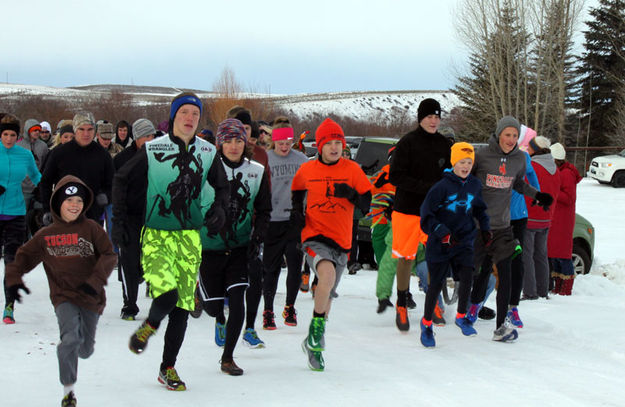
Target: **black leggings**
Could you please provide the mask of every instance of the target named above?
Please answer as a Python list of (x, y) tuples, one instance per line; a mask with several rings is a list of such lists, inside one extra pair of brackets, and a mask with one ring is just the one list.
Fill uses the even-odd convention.
[[(228, 317), (226, 323), (226, 340), (221, 360), (224, 361), (232, 361), (235, 347), (242, 329), (245, 313), (244, 298), (246, 287), (239, 285), (228, 289), (229, 309)], [(204, 302), (204, 308), (209, 315), (215, 317), (223, 314), (223, 301), (218, 300)]]
[[(511, 261), (511, 286), (510, 305), (518, 307), (523, 286), (524, 268), (523, 255), (519, 254)], [(522, 247), (525, 232), (527, 227), (527, 218), (521, 218), (523, 219), (513, 220), (511, 222), (514, 237), (518, 240), (519, 243)]]
[(254, 329), (255, 321), (257, 314), (263, 287), (263, 262), (259, 259), (254, 259), (249, 262), (248, 272), (249, 286), (246, 293), (246, 328)]
[(289, 220), (284, 222), (270, 222), (265, 241), (263, 257), (263, 262), (265, 268), (263, 286), (264, 309), (273, 311), (273, 305), (278, 283), (282, 262), (283, 256), (286, 256), (287, 268), (288, 269), (286, 286), (287, 290), (286, 297), (286, 305), (294, 305), (296, 300), (301, 282), (301, 270), (303, 257), (303, 253), (299, 247), (299, 242), (291, 237), (292, 233)]
[(459, 281), (458, 296), (457, 313), (465, 314), (468, 304), (469, 297), (471, 290), (473, 267), (454, 262), (453, 258), (450, 262), (432, 263), (428, 262), (429, 283), (425, 298), (424, 311), (424, 320), (431, 321), (437, 301), (443, 286), (446, 282), (449, 269), (451, 265), (453, 272), (454, 280)]
[[(0, 221), (0, 250), (4, 258), (5, 267), (14, 261), (15, 255), (19, 247), (24, 243), (26, 235), (26, 229), (25, 216), (18, 216), (10, 220)], [(4, 279), (4, 284), (5, 300), (7, 297), (7, 292), (6, 279)], [(15, 305), (6, 301), (5, 307), (9, 305)]]
[(148, 323), (155, 328), (159, 327), (162, 320), (167, 316), (169, 317), (164, 339), (164, 347), (161, 366), (161, 370), (174, 366), (185, 336), (189, 312), (176, 306), (178, 298), (177, 290), (171, 290), (154, 299), (151, 306), (147, 320)]
[[(496, 299), (497, 308), (496, 315), (496, 327), (499, 328), (505, 321), (506, 316), (510, 299), (511, 285), (511, 260), (509, 256), (496, 264), (499, 280)], [(475, 304), (483, 302), (491, 272), (491, 267), (482, 267), (479, 273), (475, 276), (473, 284), (473, 290), (471, 296), (471, 302)], [(487, 257), (484, 263), (492, 261)]]

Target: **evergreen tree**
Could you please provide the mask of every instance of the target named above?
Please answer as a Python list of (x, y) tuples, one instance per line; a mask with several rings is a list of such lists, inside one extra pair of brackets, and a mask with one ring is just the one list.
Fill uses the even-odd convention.
[(625, 140), (625, 81), (625, 0), (599, 0), (599, 6), (591, 9), (590, 13), (592, 20), (586, 22), (588, 30), (584, 31), (585, 41), (584, 45), (585, 51), (580, 60), (578, 71), (580, 78), (578, 104), (581, 126), (579, 144), (585, 146), (587, 137), (589, 145), (600, 146), (622, 144)]

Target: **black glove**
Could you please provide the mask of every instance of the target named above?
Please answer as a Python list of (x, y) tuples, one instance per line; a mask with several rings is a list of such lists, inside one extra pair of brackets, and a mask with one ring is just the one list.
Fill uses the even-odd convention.
[(45, 212), (42, 218), (42, 222), (44, 226), (46, 226), (50, 225), (53, 221), (52, 214), (49, 212)]
[(87, 282), (83, 283), (77, 288), (80, 290), (91, 296), (95, 296), (94, 297), (98, 295), (97, 291), (91, 286), (87, 283), (85, 283)]
[(6, 299), (7, 303), (13, 303), (16, 301), (21, 303), (22, 298), (19, 292), (19, 290), (23, 290), (26, 294), (30, 294), (30, 290), (22, 283), (18, 284), (8, 287), (6, 293)]
[(355, 189), (345, 183), (334, 183), (334, 196), (340, 198), (345, 198), (352, 203), (355, 203), (359, 195)]
[(253, 234), (250, 241), (248, 245), (247, 253), (247, 257), (249, 260), (253, 260), (257, 259), (260, 253), (260, 247), (262, 243), (262, 239), (257, 235)]
[(213, 205), (207, 212), (204, 218), (204, 224), (207, 229), (207, 233), (209, 236), (217, 234), (225, 224), (226, 216), (224, 209), (218, 205)]
[(290, 226), (290, 232), (289, 237), (291, 240), (295, 240), (299, 242), (301, 239), (301, 234), (302, 230), (305, 226), (305, 215), (299, 210), (295, 209), (291, 209), (290, 220), (289, 218)]
[(381, 174), (374, 184), (374, 185), (376, 188), (380, 188), (389, 182), (388, 177), (387, 178), (388, 173), (384, 172), (385, 173)]
[(541, 192), (537, 192), (535, 199), (532, 203), (532, 204), (536, 204), (543, 208), (546, 211), (548, 211), (550, 207), (553, 202), (553, 197), (548, 193)]
[(488, 230), (482, 230), (481, 232), (482, 240), (485, 248), (486, 247), (487, 248), (491, 246), (493, 239), (493, 235), (492, 231)]
[(126, 248), (129, 244), (130, 240), (130, 235), (126, 227), (124, 222), (117, 220), (113, 220), (112, 229), (111, 234), (113, 243), (117, 246), (122, 248)]
[(102, 193), (97, 194), (95, 198), (96, 204), (101, 207), (103, 207), (107, 206), (109, 202), (108, 199), (107, 195), (105, 193), (101, 192)]
[(5, 194), (3, 193), (7, 190), (6, 189), (4, 186), (0, 185), (0, 195)]
[(443, 245), (447, 245), (448, 247), (452, 247), (456, 245), (457, 245), (458, 241), (450, 234), (446, 234), (441, 240), (441, 241)]

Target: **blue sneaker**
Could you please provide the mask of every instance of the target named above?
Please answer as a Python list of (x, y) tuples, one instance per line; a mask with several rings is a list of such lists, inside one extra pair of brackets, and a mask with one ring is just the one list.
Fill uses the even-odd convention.
[(435, 347), (435, 342), (433, 330), (432, 325), (428, 326), (424, 325), (423, 320), (423, 318), (420, 323), (421, 329), (421, 333), (420, 340), (423, 346), (426, 347)]
[(457, 318), (455, 319), (455, 323), (461, 330), (464, 336), (472, 336), (477, 335), (477, 331), (473, 328), (473, 323), (466, 318), (467, 317), (463, 317), (461, 318)]
[(469, 311), (468, 313), (467, 311), (466, 317), (469, 322), (474, 323), (478, 318), (478, 314), (481, 307), (481, 304), (471, 304)]
[(225, 345), (226, 337), (226, 329), (225, 324), (223, 324), (216, 322), (215, 325), (215, 342), (217, 346), (222, 347)]
[(256, 331), (252, 328), (247, 328), (244, 332), (243, 337), (243, 341), (248, 347), (253, 348), (263, 348), (265, 347), (265, 343), (259, 338)]
[(523, 323), (519, 316), (519, 315), (517, 307), (512, 307), (508, 310), (506, 318), (509, 322), (517, 328), (523, 328)]

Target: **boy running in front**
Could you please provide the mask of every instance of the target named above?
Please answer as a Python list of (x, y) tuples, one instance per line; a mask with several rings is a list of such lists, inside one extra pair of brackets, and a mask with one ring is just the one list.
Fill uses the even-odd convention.
[[(316, 144), (319, 151), (319, 159), (304, 163), (296, 173), (292, 183), (292, 203), (291, 222), (293, 226), (302, 229), (301, 239), (308, 263), (319, 279), (315, 294), (313, 317), (310, 323), (308, 335), (302, 344), (302, 348), (308, 354), (308, 365), (312, 370), (323, 371), (325, 366), (322, 354), (325, 345), (324, 336), (326, 318), (331, 308), (331, 293), (335, 291), (346, 265), (352, 242), (352, 223), (354, 207), (358, 207), (364, 212), (368, 211), (371, 198), (371, 184), (356, 162), (340, 157), (346, 144), (342, 128), (335, 122), (328, 118), (316, 129)], [(306, 200), (306, 210), (304, 213), (304, 200)]]
[(472, 145), (465, 142), (454, 143), (451, 149), (451, 158), (452, 170), (445, 170), (443, 178), (432, 187), (427, 194), (420, 210), (422, 230), (428, 235), (426, 255), (430, 281), (426, 294), (423, 317), (421, 321), (421, 343), (426, 347), (434, 347), (435, 343), (432, 325), (432, 318), (437, 299), (446, 280), (449, 267), (452, 269), (454, 280), (460, 281), (457, 311), (455, 323), (467, 337), (477, 333), (465, 315), (471, 288), (473, 269), (474, 240), (477, 234), (474, 218), (478, 220), (482, 235), (486, 236), (485, 241), (489, 240), (490, 232), (489, 218), (486, 212), (486, 205), (481, 197), (482, 183), (471, 174), (475, 156)]

